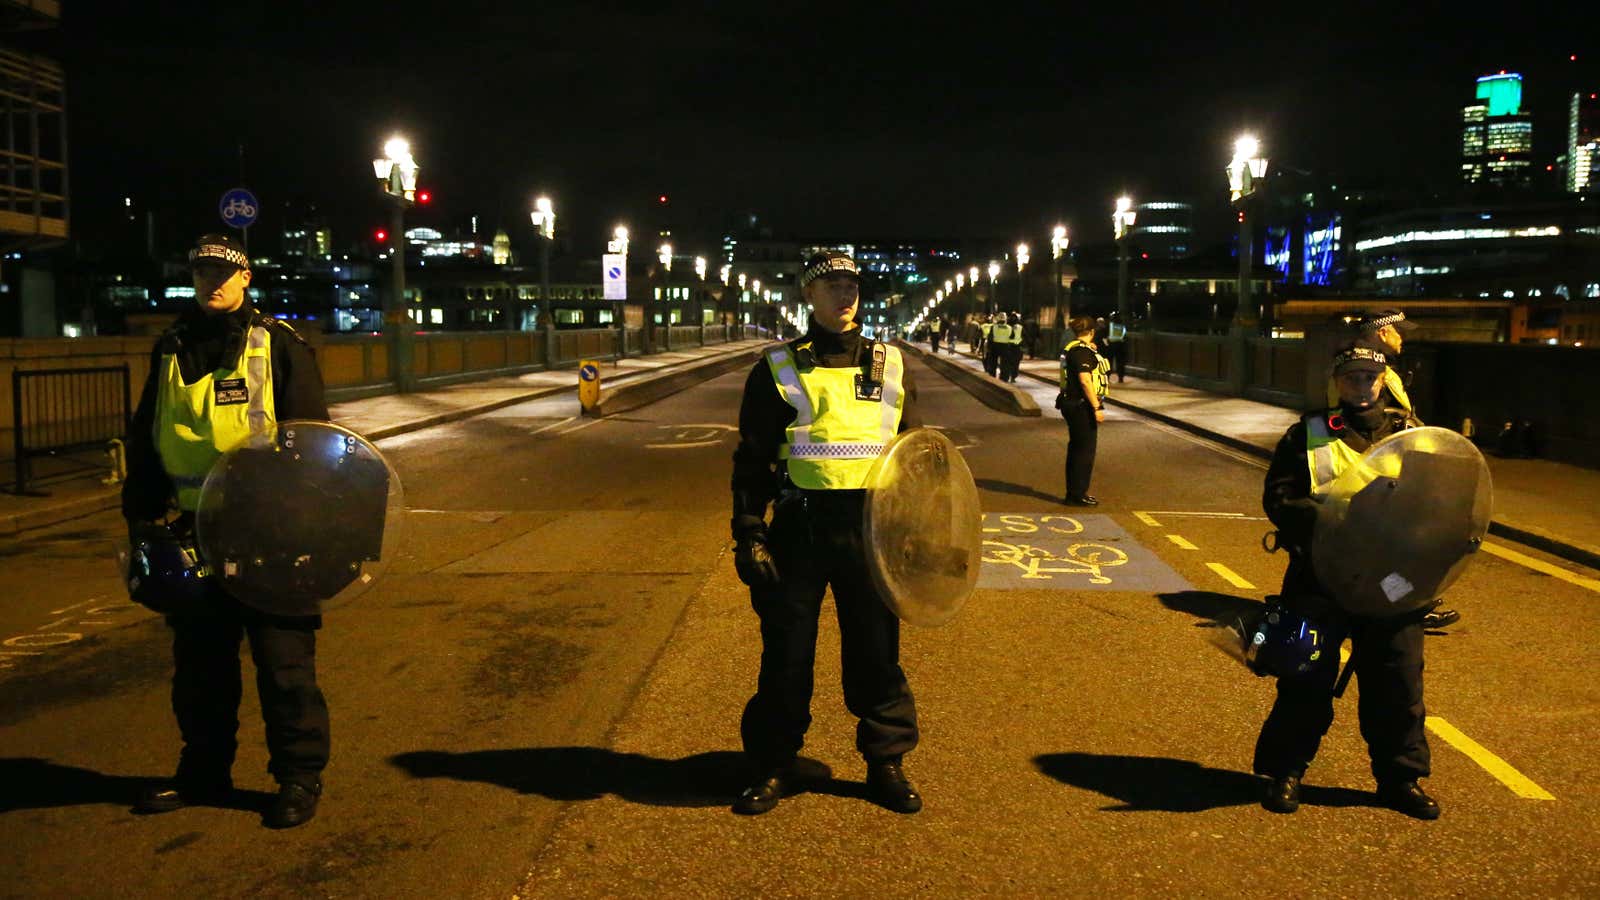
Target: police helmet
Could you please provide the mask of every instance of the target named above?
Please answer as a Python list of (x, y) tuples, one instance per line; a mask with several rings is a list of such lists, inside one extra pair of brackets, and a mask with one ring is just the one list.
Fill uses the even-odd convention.
[(125, 576), (130, 598), (141, 605), (163, 614), (175, 614), (195, 611), (203, 607), (207, 601), (209, 571), (201, 562), (192, 537), (184, 538), (172, 526), (157, 523), (145, 525), (135, 525), (131, 531)]
[(1318, 623), (1290, 610), (1275, 598), (1271, 598), (1263, 613), (1246, 635), (1245, 664), (1259, 675), (1294, 677), (1306, 674), (1314, 669), (1327, 649), (1323, 635), (1325, 631)]

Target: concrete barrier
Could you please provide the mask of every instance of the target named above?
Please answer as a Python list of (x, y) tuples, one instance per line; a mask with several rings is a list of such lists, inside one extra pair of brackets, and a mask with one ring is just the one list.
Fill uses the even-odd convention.
[(985, 374), (934, 354), (929, 354), (913, 344), (900, 340), (897, 344), (903, 352), (909, 351), (915, 354), (933, 369), (990, 407), (1007, 414), (1024, 417), (1042, 417), (1042, 411), (1030, 394), (1011, 384), (1002, 382)]
[(728, 354), (674, 368), (653, 377), (631, 382), (603, 392), (599, 401), (593, 409), (585, 412), (588, 416), (602, 417), (635, 409), (654, 402), (730, 371), (748, 369), (761, 357), (764, 347), (758, 347), (747, 351)]

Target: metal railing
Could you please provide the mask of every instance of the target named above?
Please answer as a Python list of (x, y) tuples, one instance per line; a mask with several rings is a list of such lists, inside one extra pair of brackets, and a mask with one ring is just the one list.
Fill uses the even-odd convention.
[(99, 447), (125, 436), (131, 411), (129, 365), (68, 369), (16, 370), (12, 372), (13, 436), (16, 494), (25, 493), (33, 474), (33, 459)]

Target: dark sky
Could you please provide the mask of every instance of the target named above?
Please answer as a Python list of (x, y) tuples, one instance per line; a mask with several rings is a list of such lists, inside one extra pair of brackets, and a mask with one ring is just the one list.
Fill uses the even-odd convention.
[(757, 212), (779, 232), (802, 236), (924, 236), (1046, 240), (1048, 225), (1066, 219), (1082, 241), (1109, 232), (1109, 205), (1119, 192), (1205, 201), (1205, 220), (1226, 221), (1223, 169), (1235, 133), (1252, 128), (1275, 160), (1356, 180), (1451, 184), (1459, 141), (1458, 115), (1477, 75), (1504, 68), (1523, 73), (1541, 163), (1552, 161), (1564, 142), (1564, 94), (1580, 84), (1600, 88), (1592, 19), (1537, 5), (1468, 16), (1466, 4), (1171, 4), (1042, 4), (970, 3), (957, 15), (938, 3), (628, 4), (443, 0), (422, 5), (381, 2), (68, 3), (58, 48), (68, 72), (74, 231), (92, 243), (127, 195), (161, 210), (175, 233), (213, 227), (217, 195), (242, 179), (263, 199), (265, 229), (276, 229), (283, 205), (314, 203), (330, 217), (341, 245), (381, 223), (369, 161), (392, 130), (408, 134), (437, 203), (414, 219), (448, 227), (472, 214), (526, 233), (531, 196), (548, 190), (577, 253), (596, 254), (615, 221), (648, 229), (656, 194), (668, 193), (677, 234), (714, 236), (737, 213)]

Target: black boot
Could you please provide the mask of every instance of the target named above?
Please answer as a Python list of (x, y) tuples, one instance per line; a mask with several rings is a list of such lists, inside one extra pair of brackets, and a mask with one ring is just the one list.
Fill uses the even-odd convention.
[(899, 759), (868, 762), (867, 784), (870, 797), (884, 807), (899, 813), (917, 813), (922, 807), (922, 798), (905, 775)]
[(307, 783), (293, 782), (282, 783), (276, 798), (265, 817), (265, 824), (269, 827), (279, 829), (293, 828), (311, 820), (315, 815), (322, 788), (322, 783), (318, 780)]
[(772, 810), (790, 790), (794, 777), (794, 772), (791, 764), (764, 769), (759, 778), (743, 791), (732, 805), (732, 812), (743, 815), (758, 815)]
[(225, 804), (231, 797), (233, 790), (231, 779), (227, 778), (202, 780), (176, 777), (151, 783), (141, 790), (134, 808), (136, 812), (143, 814), (155, 814), (168, 812), (189, 806), (215, 806)]
[(1432, 820), (1439, 818), (1441, 811), (1438, 803), (1423, 791), (1416, 780), (1381, 783), (1376, 794), (1384, 805), (1417, 819)]
[(1293, 776), (1286, 776), (1272, 778), (1260, 804), (1269, 811), (1285, 814), (1296, 812), (1300, 805), (1300, 778)]

